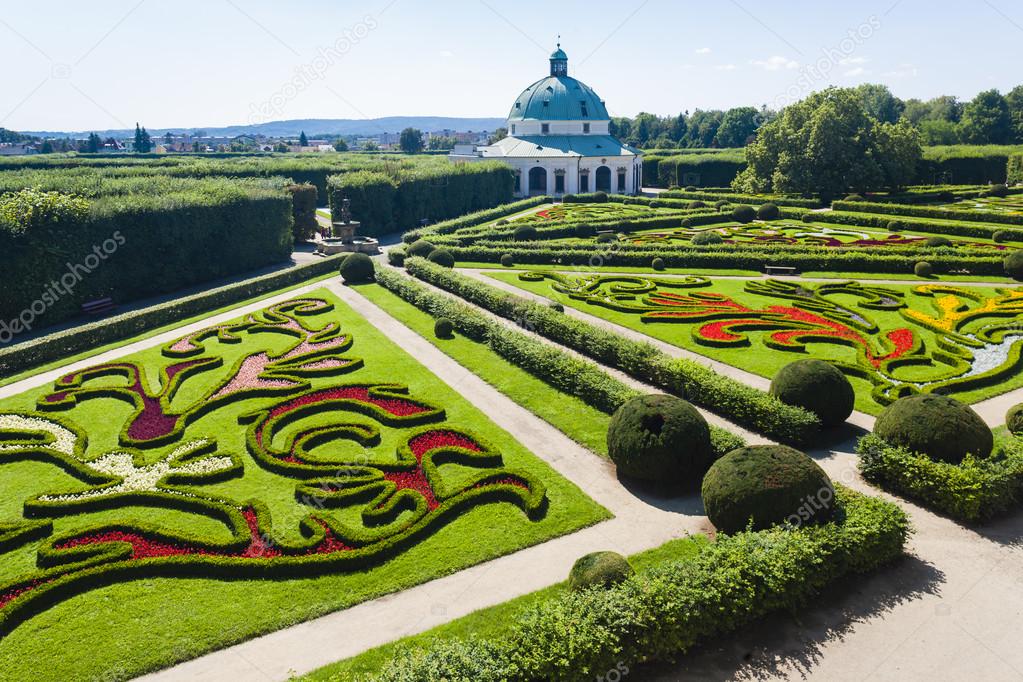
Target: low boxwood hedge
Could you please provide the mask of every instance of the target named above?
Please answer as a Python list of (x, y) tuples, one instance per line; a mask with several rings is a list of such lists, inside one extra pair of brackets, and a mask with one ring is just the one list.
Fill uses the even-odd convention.
[(511, 634), (502, 639), (440, 640), (428, 648), (402, 649), (383, 666), (382, 680), (397, 681), (447, 679), (486, 682), (509, 679), (548, 680), (598, 680), (609, 671), (653, 660), (671, 660), (695, 646), (746, 625), (771, 612), (803, 606), (829, 584), (849, 574), (866, 573), (900, 558), (910, 531), (906, 515), (896, 505), (839, 487), (836, 491), (838, 506), (836, 521), (817, 526), (722, 535), (691, 560), (663, 563), (607, 588), (567, 591), (518, 613)]
[(857, 448), (860, 458), (859, 466), (864, 478), (878, 485), (886, 491), (912, 499), (931, 509), (961, 521), (972, 522), (983, 521), (1017, 507), (1023, 499), (1023, 442), (1014, 438), (999, 445), (990, 457), (980, 458), (968, 457), (958, 464), (942, 462), (891, 444), (873, 433), (860, 440)]
[(885, 203), (835, 201), (832, 207), (837, 211), (863, 212), (867, 213), (895, 215), (958, 221), (1007, 224), (1012, 225), (1023, 225), (1023, 215), (1016, 215), (1009, 213), (999, 213), (983, 211)]

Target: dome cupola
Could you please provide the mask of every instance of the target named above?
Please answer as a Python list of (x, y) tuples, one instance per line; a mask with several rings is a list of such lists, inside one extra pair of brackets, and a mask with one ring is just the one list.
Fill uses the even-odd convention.
[(558, 43), (558, 49), (550, 56), (550, 76), (540, 80), (526, 88), (519, 96), (513, 105), (508, 117), (509, 121), (569, 121), (596, 122), (609, 121), (610, 117), (603, 100), (587, 85), (568, 75), (568, 56)]

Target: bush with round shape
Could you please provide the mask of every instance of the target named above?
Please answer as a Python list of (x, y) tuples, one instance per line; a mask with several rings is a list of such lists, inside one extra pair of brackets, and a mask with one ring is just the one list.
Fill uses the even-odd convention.
[(805, 223), (810, 223), (814, 222), (815, 218), (814, 213), (806, 213), (802, 215), (801, 221)]
[(786, 522), (796, 526), (827, 521), (832, 517), (835, 504), (835, 494), (831, 480), (821, 467), (804, 453), (786, 446), (769, 445), (747, 447), (732, 451), (713, 464), (703, 481), (702, 493), (705, 510), (711, 522), (721, 532), (731, 534), (743, 531), (752, 523), (753, 530), (761, 530)]
[(924, 393), (900, 399), (888, 406), (876, 420), (874, 431), (876, 435), (889, 443), (926, 456), (936, 461), (959, 464), (968, 453), (982, 459), (990, 455), (993, 447), (993, 434), (977, 413), (970, 407), (949, 397), (930, 393)]
[(1023, 404), (1019, 404), (1009, 409), (1006, 415), (1006, 425), (1009, 431), (1014, 435), (1019, 436), (1023, 435)]
[(992, 237), (993, 241), (997, 243), (1005, 243), (1011, 241), (1017, 240), (1018, 236), (1011, 231), (1007, 230), (997, 230)]
[(636, 573), (625, 557), (615, 552), (603, 551), (585, 555), (574, 563), (569, 576), (569, 587), (573, 592), (593, 587), (609, 587), (622, 582)]
[(853, 411), (855, 403), (855, 392), (847, 377), (833, 365), (822, 360), (812, 359), (797, 360), (785, 366), (776, 374), (770, 385), (770, 393), (786, 404), (801, 407), (817, 415), (825, 427), (836, 426), (846, 421)]
[(440, 249), (436, 249), (430, 253), (428, 260), (438, 265), (449, 268), (453, 268), (455, 264), (455, 260), (453, 254), (447, 250), (442, 248)]
[(606, 203), (608, 200), (608, 194), (603, 191), (598, 191), (593, 194), (593, 201), (596, 203)]
[(513, 235), (515, 241), (533, 241), (537, 239), (538, 235), (537, 229), (531, 225), (523, 225), (515, 228)]
[[(663, 203), (657, 200), (651, 200), (648, 205), (648, 207), (652, 209), (661, 208)], [(627, 201), (626, 203), (631, 203)]]
[(612, 243), (618, 241), (617, 235), (608, 233), (598, 235), (597, 239), (597, 243)]
[(769, 221), (778, 220), (781, 216), (780, 210), (778, 206), (772, 203), (764, 203), (757, 211), (757, 218), (762, 221)]
[(1009, 190), (1007, 186), (1003, 184), (998, 184), (991, 186), (987, 193), (989, 197), (1003, 198), (1007, 197), (1009, 193)]
[(514, 259), (512, 255), (508, 253), (504, 253), (500, 258), (500, 264), (504, 267), (514, 267)]
[(922, 261), (915, 264), (914, 269), (914, 274), (918, 277), (925, 278), (929, 278), (933, 276), (934, 270), (932, 264), (926, 261)]
[(682, 220), (681, 225), (684, 228), (690, 228), (693, 226), (693, 222), (690, 218), (686, 218)]
[(414, 242), (407, 248), (407, 257), (421, 257), (426, 258), (437, 248), (430, 242), (421, 239)]
[(934, 236), (928, 238), (925, 242), (925, 247), (936, 248), (948, 247), (952, 246), (952, 242), (947, 238), (939, 236)]
[(726, 200), (720, 200), (714, 203), (714, 207), (718, 209), (719, 211), (729, 206), (730, 206), (730, 202)]
[(663, 258), (659, 257), (655, 257), (652, 261), (651, 266), (655, 271), (663, 271), (665, 268), (665, 262)]
[(887, 223), (887, 229), (891, 232), (900, 232), (904, 230), (905, 226), (902, 222), (896, 220), (892, 220)]
[(1005, 258), (1003, 263), (1006, 274), (1017, 281), (1023, 281), (1023, 251), (1015, 251)]
[(507, 219), (500, 219), (494, 224), (497, 226), (504, 226), (510, 224), (510, 221)]
[(339, 268), (339, 272), (342, 278), (345, 283), (360, 283), (373, 281), (375, 272), (373, 260), (366, 254), (362, 253), (352, 253), (345, 257), (341, 262)]
[(690, 209), (699, 209), (704, 208), (708, 205), (704, 202), (699, 200), (697, 200), (690, 203), (689, 206)]
[(733, 219), (741, 223), (746, 224), (752, 222), (756, 219), (756, 211), (752, 206), (744, 205), (740, 205), (733, 209), (732, 214)]
[(583, 223), (576, 226), (575, 231), (577, 237), (582, 238), (590, 238), (594, 236), (596, 232), (593, 225)]
[(716, 232), (710, 231), (705, 231), (697, 234), (692, 237), (691, 242), (693, 245), (700, 246), (717, 245), (721, 244), (725, 241), (722, 236)]
[(861, 202), (866, 200), (862, 195), (858, 194), (851, 194), (845, 197), (845, 201), (850, 202)]
[(622, 405), (612, 417), (607, 434), (608, 452), (620, 475), (649, 482), (678, 483), (694, 486), (699, 482), (713, 460), (709, 426), (704, 418), (692, 405), (677, 397), (659, 394), (634, 397)]
[(548, 307), (556, 312), (563, 313), (565, 312), (565, 308), (563, 304), (557, 301), (552, 301), (548, 303)]
[(685, 187), (685, 192), (694, 192), (698, 191), (698, 187), (690, 185)]
[(448, 318), (438, 318), (435, 322), (434, 332), (436, 337), (442, 339), (448, 339), (453, 337), (454, 325)]

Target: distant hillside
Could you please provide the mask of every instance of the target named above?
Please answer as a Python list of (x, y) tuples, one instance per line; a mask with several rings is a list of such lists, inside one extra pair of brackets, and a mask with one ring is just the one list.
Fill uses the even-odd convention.
[[(303, 130), (309, 137), (324, 136), (346, 136), (350, 135), (371, 136), (383, 133), (398, 133), (405, 128), (412, 127), (427, 132), (435, 132), (444, 130), (467, 131), (492, 131), (507, 124), (504, 118), (463, 118), (416, 116), (371, 119), (305, 119), (271, 122), (262, 124), (214, 127), (148, 128), (148, 132), (154, 137), (163, 135), (167, 132), (193, 134), (202, 131), (208, 136), (227, 137), (263, 135), (269, 137), (297, 137)], [(129, 137), (134, 134), (134, 129), (113, 130), (59, 131), (20, 131), (24, 134), (40, 137), (59, 138), (64, 137), (84, 137), (93, 131), (104, 137)]]

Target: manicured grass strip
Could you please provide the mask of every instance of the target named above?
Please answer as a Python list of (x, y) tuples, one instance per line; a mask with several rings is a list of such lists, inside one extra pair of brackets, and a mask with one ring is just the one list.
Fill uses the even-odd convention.
[(611, 416), (571, 394), (560, 391), (494, 352), (488, 345), (471, 339), (458, 332), (451, 339), (438, 339), (434, 332), (435, 317), (413, 305), (378, 284), (355, 286), (357, 291), (465, 367), (469, 369), (521, 406), (540, 417), (579, 443), (601, 456), (607, 457), (606, 434)]
[[(516, 616), (528, 609), (565, 594), (569, 591), (566, 581), (473, 613), (429, 630), (367, 651), (357, 656), (326, 666), (298, 679), (309, 682), (318, 681), (338, 682), (355, 679), (370, 679), (379, 674), (400, 648), (425, 649), (445, 640), (474, 637), (493, 639), (503, 639), (511, 634)], [(671, 541), (661, 546), (629, 557), (629, 561), (637, 571), (644, 571), (666, 562), (682, 562), (692, 560), (710, 543), (705, 536), (693, 536)]]
[(411, 274), (505, 318), (528, 323), (533, 331), (604, 364), (621, 370), (637, 379), (689, 400), (734, 422), (780, 441), (796, 444), (809, 442), (820, 430), (820, 420), (809, 411), (784, 404), (766, 392), (745, 385), (692, 360), (673, 358), (647, 343), (636, 341), (577, 319), (444, 268), (420, 258), (412, 258), (405, 264)]

